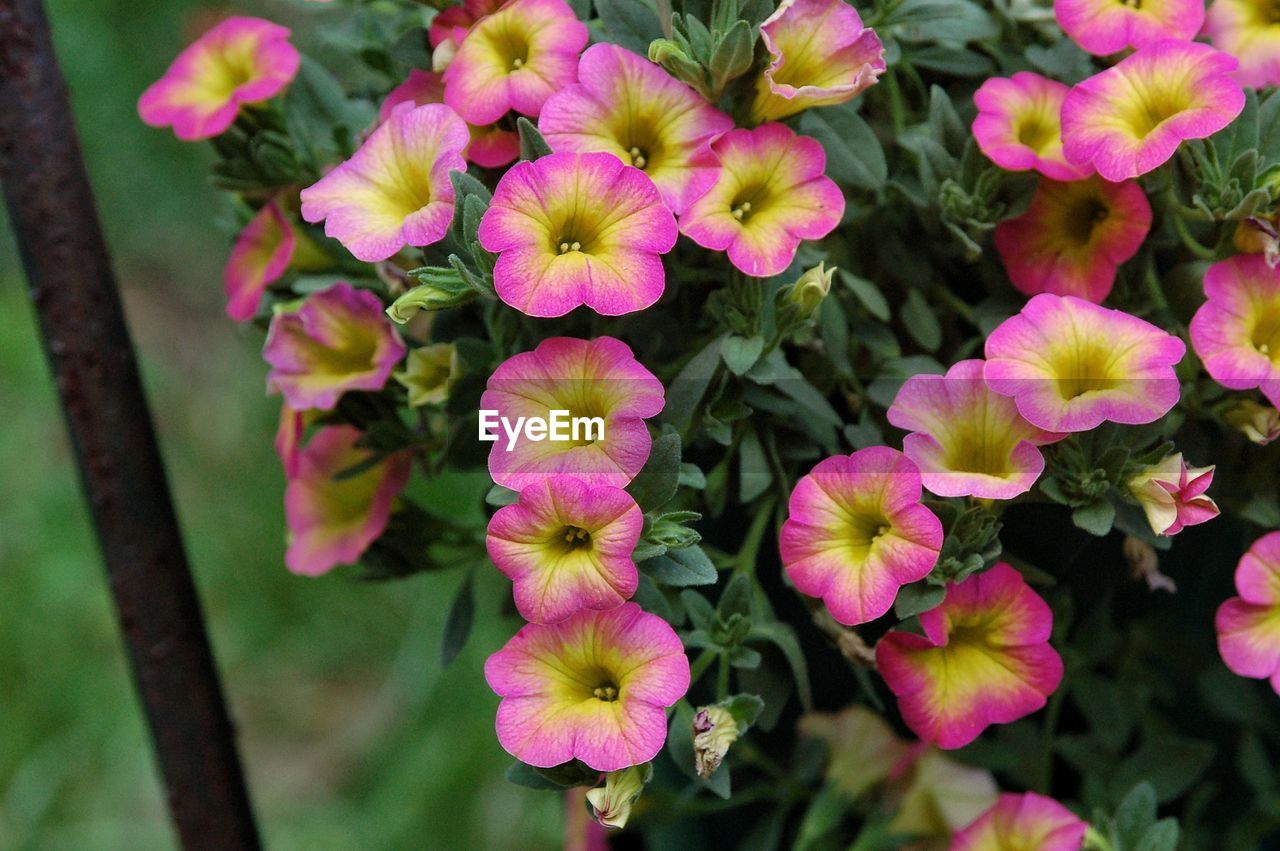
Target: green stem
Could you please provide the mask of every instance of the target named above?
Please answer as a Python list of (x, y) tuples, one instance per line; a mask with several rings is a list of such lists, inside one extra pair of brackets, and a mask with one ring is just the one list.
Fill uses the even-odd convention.
[(730, 658), (728, 653), (719, 653), (719, 665), (717, 675), (717, 689), (716, 693), (718, 702), (726, 700), (729, 696), (730, 674)]
[(1211, 260), (1216, 256), (1216, 252), (1200, 243), (1190, 232), (1185, 219), (1179, 214), (1174, 214), (1173, 219), (1174, 227), (1183, 245), (1200, 259)]
[(1053, 742), (1057, 724), (1066, 691), (1065, 677), (1050, 699), (1046, 710), (1042, 742), (1040, 773), (1036, 788), (1041, 794), (1050, 795), (1053, 761)]
[(719, 651), (715, 649), (704, 649), (690, 667), (690, 681), (691, 685), (697, 682), (710, 666), (717, 657), (721, 655)]
[(757, 514), (753, 519), (742, 546), (735, 559), (734, 571), (753, 575), (763, 537), (771, 518), (774, 505), (775, 497), (771, 495), (763, 499), (757, 506)]

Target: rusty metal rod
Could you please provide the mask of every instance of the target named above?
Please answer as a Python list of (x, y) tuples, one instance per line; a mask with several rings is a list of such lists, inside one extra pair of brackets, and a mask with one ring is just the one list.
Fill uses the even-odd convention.
[(173, 821), (184, 848), (255, 849), (260, 844), (230, 722), (186, 556), (109, 258), (77, 140), (65, 84), (55, 56), (49, 26), (40, 0), (0, 0), (0, 179), (52, 371), (73, 444), (134, 677), (153, 740)]

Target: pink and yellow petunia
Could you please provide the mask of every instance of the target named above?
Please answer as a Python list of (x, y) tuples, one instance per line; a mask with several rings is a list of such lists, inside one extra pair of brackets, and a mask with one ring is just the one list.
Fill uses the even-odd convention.
[(751, 120), (757, 123), (784, 118), (809, 108), (844, 103), (874, 84), (886, 68), (882, 43), (873, 30), (864, 26), (856, 9), (844, 0), (782, 0), (778, 8), (760, 27), (761, 38), (769, 56), (769, 64), (757, 81), (755, 99), (751, 108)]
[(986, 80), (973, 96), (978, 112), (971, 128), (979, 147), (987, 157), (1000, 167), (1012, 171), (1034, 170), (1054, 180), (1065, 181), (1077, 180), (1093, 173), (1091, 166), (1075, 166), (1067, 162), (1062, 150), (1060, 111), (1069, 89), (1066, 85), (1031, 72), (1016, 72), (1009, 78), (994, 77)]
[(1140, 471), (1128, 480), (1127, 486), (1142, 508), (1153, 531), (1158, 535), (1173, 536), (1188, 526), (1201, 524), (1218, 516), (1219, 510), (1213, 499), (1204, 494), (1213, 481), (1214, 465), (1204, 468), (1188, 467), (1181, 453), (1172, 453), (1156, 464)]
[(1241, 113), (1245, 104), (1244, 92), (1232, 76), (1237, 64), (1233, 57), (1202, 44), (1187, 41), (1165, 40), (1152, 43), (1074, 87), (1064, 101), (1061, 113), (1063, 148), (1067, 162), (1079, 166), (1092, 165), (1103, 178), (1114, 182), (1147, 174), (1170, 159), (1182, 140), (1206, 138), (1226, 127)]
[(1013, 568), (1001, 562), (989, 570), (948, 586), (943, 604), (918, 616), (924, 636), (893, 630), (876, 645), (876, 664), (896, 698), (907, 726), (921, 738), (948, 750), (969, 744), (990, 724), (1009, 723), (1041, 709), (1061, 681), (1064, 664), (1048, 642), (1052, 627), (1052, 611)]
[(1195, 38), (1204, 20), (1205, 13), (1203, 0), (1054, 0), (1055, 17), (1066, 35), (1088, 53), (1104, 56), (1129, 48), (1141, 48), (1160, 41), (1172, 39), (1189, 41)]
[(307, 222), (325, 222), (325, 233), (341, 242), (359, 261), (376, 262), (390, 258), (407, 246), (427, 246), (441, 239), (448, 230), (454, 211), (454, 194), (448, 172), (467, 170), (462, 152), (471, 138), (466, 124), (452, 110), (442, 104), (414, 105), (401, 103), (349, 159), (301, 192), (301, 215)]
[(489, 524), (486, 542), (489, 555), (499, 570), (512, 581), (516, 607), (521, 616), (532, 623), (555, 623), (583, 609), (608, 610), (620, 606), (636, 592), (639, 574), (631, 555), (641, 535), (644, 518), (634, 499), (623, 489), (607, 485), (595, 485), (567, 476), (548, 476), (521, 489), (518, 503), (499, 508)]
[(484, 17), (495, 12), (505, 4), (508, 0), (463, 0), (462, 4), (443, 9), (432, 19), (428, 27), (428, 42), (433, 51), (439, 52), (441, 48), (452, 57), (474, 25)]
[(801, 593), (821, 598), (836, 621), (853, 626), (876, 619), (890, 609), (901, 586), (925, 578), (936, 564), (943, 537), (941, 522), (920, 500), (922, 495), (921, 476), (915, 465), (900, 452), (884, 446), (862, 449), (850, 455), (827, 458), (797, 483), (790, 497), (789, 515), (782, 528), (778, 542), (786, 574)]
[(1216, 48), (1235, 57), (1240, 65), (1234, 76), (1242, 85), (1257, 89), (1280, 85), (1280, 17), (1272, 0), (1213, 0), (1208, 9), (1203, 33)]
[(296, 466), (286, 485), (285, 509), (290, 538), (285, 559), (288, 570), (301, 575), (316, 576), (327, 572), (337, 565), (355, 562), (386, 528), (394, 501), (405, 488), (411, 471), (411, 457), (401, 452), (352, 475), (339, 476), (367, 462), (372, 454), (355, 443), (363, 436), (359, 429), (346, 425), (325, 427), (315, 434), (297, 456)]
[(191, 141), (215, 137), (227, 130), (235, 120), (242, 105), (260, 103), (280, 93), (295, 77), (301, 57), (288, 40), (290, 30), (262, 19), (249, 17), (231, 17), (216, 25), (183, 51), (160, 79), (143, 93), (137, 106), (143, 122), (155, 127), (171, 126), (179, 139)]
[(1003, 793), (996, 804), (967, 827), (955, 835), (949, 851), (1012, 851), (1016, 849), (1034, 849), (1038, 851), (1080, 851), (1089, 825), (1055, 800), (1032, 792), (1022, 794)]
[(710, 147), (711, 141), (734, 126), (730, 118), (706, 102), (695, 90), (671, 77), (661, 67), (614, 44), (601, 43), (588, 48), (578, 64), (578, 82), (553, 94), (544, 106), (538, 124), (549, 145), (557, 152), (606, 152), (643, 171), (653, 180), (668, 207), (678, 216), (716, 181), (717, 161)]
[(1256, 541), (1241, 559), (1235, 573), (1235, 586), (1240, 596), (1228, 599), (1218, 609), (1215, 622), (1220, 655), (1229, 669), (1240, 676), (1256, 679), (1269, 679), (1271, 687), (1280, 695), (1280, 532), (1271, 532)]
[(564, 0), (513, 0), (479, 21), (470, 29), (444, 73), (446, 103), (472, 125), (491, 125), (511, 110), (536, 118), (551, 94), (576, 81), (578, 55), (588, 41), (588, 31)]
[(528, 624), (485, 663), (485, 679), (501, 698), (496, 725), (499, 742), (511, 755), (530, 765), (549, 768), (577, 758), (596, 771), (613, 771), (644, 763), (656, 756), (666, 739), (666, 708), (677, 702), (689, 688), (690, 668), (680, 639), (664, 619), (645, 612), (632, 602), (606, 612), (583, 610), (556, 624)]
[(520, 491), (550, 475), (570, 475), (592, 484), (625, 487), (643, 467), (651, 449), (651, 438), (644, 420), (658, 414), (664, 406), (664, 391), (661, 382), (639, 363), (627, 345), (609, 336), (588, 340), (560, 337), (545, 340), (532, 351), (514, 355), (493, 371), (479, 406), (513, 422), (519, 417), (550, 419), (551, 411), (569, 411), (568, 416), (598, 418), (603, 421), (603, 437), (581, 431), (579, 441), (517, 439), (512, 447), (500, 434), (491, 451), (487, 465), (495, 483)]
[(247, 321), (256, 314), (263, 294), (268, 286), (282, 277), (288, 268), (294, 253), (297, 241), (291, 225), (278, 203), (273, 200), (264, 205), (238, 235), (224, 271), (224, 286), (227, 297), (226, 313), (235, 321)]
[(993, 330), (986, 341), (984, 379), (995, 393), (1013, 398), (1021, 415), (1034, 426), (1056, 433), (1087, 431), (1107, 421), (1125, 424), (1143, 424), (1157, 421), (1179, 402), (1181, 389), (1174, 367), (1186, 353), (1182, 340), (1147, 322), (1122, 311), (1105, 308), (1071, 296), (1035, 295), (1020, 312)]
[(985, 385), (982, 360), (972, 359), (955, 363), (944, 376), (925, 374), (914, 375), (904, 383), (887, 413), (889, 422), (910, 432), (903, 440), (903, 452), (919, 467), (924, 487), (940, 496), (972, 496), (989, 499), (1009, 499), (1029, 491), (1044, 470), (1044, 459), (1038, 447), (1062, 438), (1031, 425), (1018, 412), (1013, 400), (995, 393)]
[(371, 292), (355, 289), (344, 282), (313, 294), (295, 312), (282, 312), (273, 317), (262, 355), (271, 367), (268, 377), (268, 391), (280, 391), (288, 405), (297, 410), (333, 408), (343, 393), (353, 390), (377, 390), (383, 387), (395, 366), (405, 354), (405, 347), (383, 310), (382, 302)]
[(681, 218), (681, 231), (703, 247), (725, 251), (733, 265), (750, 276), (767, 277), (783, 273), (791, 263), (801, 240), (825, 238), (839, 223), (845, 208), (844, 196), (834, 182), (825, 176), (825, 153), (820, 143), (809, 137), (799, 136), (783, 125), (771, 122), (751, 130), (736, 129), (728, 132), (712, 145), (721, 165), (716, 182)]
[(1100, 304), (1112, 290), (1119, 265), (1134, 257), (1150, 230), (1152, 219), (1151, 205), (1136, 182), (1111, 183), (1095, 177), (1064, 183), (1042, 179), (1025, 214), (999, 223), (994, 232), (994, 243), (1014, 287), (1026, 295), (1046, 293), (1074, 296)]
[[(470, 141), (462, 153), (468, 161), (485, 168), (496, 168), (511, 164), (519, 155), (519, 137), (517, 133), (495, 124), (484, 126), (469, 126)], [(379, 122), (386, 122), (401, 103), (410, 103), (419, 106), (429, 104), (439, 104), (444, 102), (444, 85), (442, 74), (412, 69), (405, 81), (391, 91), (380, 107)]]
[(647, 174), (607, 153), (572, 154), (564, 152), (517, 164), (504, 174), (480, 223), (478, 236), (482, 247), (499, 255), (493, 273), (496, 292), (503, 301), (530, 316), (557, 318), (582, 304), (603, 315), (619, 315), (647, 308), (660, 298), (666, 285), (661, 255), (671, 250), (679, 236), (676, 221)]
[(1280, 269), (1272, 269), (1262, 255), (1239, 255), (1210, 266), (1205, 275), (1204, 286), (1207, 299), (1190, 322), (1191, 343), (1210, 376), (1222, 386), (1235, 390), (1260, 389), (1273, 405), (1280, 407)]

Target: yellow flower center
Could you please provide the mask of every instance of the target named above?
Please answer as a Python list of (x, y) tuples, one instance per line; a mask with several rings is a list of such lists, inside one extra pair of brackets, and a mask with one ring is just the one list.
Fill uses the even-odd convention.
[(1184, 81), (1158, 77), (1143, 80), (1131, 75), (1126, 78), (1128, 82), (1129, 97), (1117, 104), (1117, 118), (1126, 125), (1135, 138), (1143, 140), (1167, 120), (1192, 107), (1195, 103), (1195, 93), (1187, 89)]
[(1038, 154), (1043, 152), (1053, 144), (1058, 135), (1057, 127), (1041, 121), (1040, 116), (1032, 114), (1026, 117), (1017, 127), (1017, 141), (1030, 148)]
[(892, 524), (881, 511), (864, 506), (848, 508), (842, 536), (855, 559), (860, 560), (865, 559), (876, 544), (892, 532)]
[(1251, 344), (1261, 354), (1267, 357), (1274, 363), (1280, 363), (1280, 299), (1268, 310), (1260, 310), (1260, 317), (1251, 332), (1250, 337)]
[(1059, 393), (1064, 400), (1070, 401), (1090, 393), (1110, 390), (1120, 385), (1121, 378), (1112, 374), (1112, 354), (1108, 340), (1081, 339), (1077, 337), (1074, 345), (1050, 354), (1053, 372), (1057, 377)]
[(942, 440), (945, 450), (945, 463), (947, 468), (960, 472), (972, 473), (1003, 478), (1011, 473), (1010, 458), (1016, 435), (1012, 435), (1005, 430), (986, 428), (986, 416), (978, 422), (964, 422)]
[(1251, 4), (1246, 7), (1254, 27), (1280, 27), (1280, 0), (1256, 0)]
[(1070, 205), (1067, 215), (1065, 234), (1072, 242), (1081, 247), (1088, 246), (1092, 241), (1098, 229), (1110, 216), (1110, 207), (1099, 195), (1090, 195), (1077, 200)]

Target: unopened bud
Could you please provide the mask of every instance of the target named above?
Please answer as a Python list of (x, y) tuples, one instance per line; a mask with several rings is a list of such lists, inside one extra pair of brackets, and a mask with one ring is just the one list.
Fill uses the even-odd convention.
[(632, 808), (652, 775), (652, 766), (649, 762), (639, 765), (606, 773), (604, 785), (586, 791), (586, 797), (593, 810), (594, 817), (604, 827), (612, 829), (620, 829), (624, 827), (631, 813)]
[(699, 709), (693, 721), (693, 741), (695, 752), (695, 767), (698, 775), (703, 778), (708, 778), (717, 770), (731, 746), (738, 738), (737, 722), (727, 708), (713, 705)]
[(386, 311), (389, 317), (398, 324), (406, 323), (421, 310), (438, 310), (457, 306), (470, 301), (477, 297), (478, 293), (465, 287), (444, 286), (432, 283), (426, 283), (413, 288), (401, 295)]
[(1225, 418), (1228, 423), (1239, 430), (1252, 442), (1264, 447), (1280, 436), (1280, 411), (1273, 407), (1261, 404), (1252, 399), (1242, 399), (1225, 412)]
[(409, 353), (403, 371), (395, 374), (396, 380), (408, 390), (408, 401), (411, 407), (442, 403), (447, 400), (451, 385), (460, 371), (456, 347), (450, 343), (438, 343), (417, 348)]

